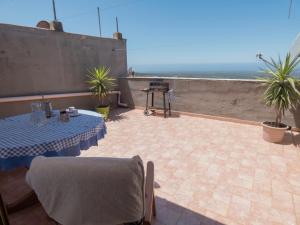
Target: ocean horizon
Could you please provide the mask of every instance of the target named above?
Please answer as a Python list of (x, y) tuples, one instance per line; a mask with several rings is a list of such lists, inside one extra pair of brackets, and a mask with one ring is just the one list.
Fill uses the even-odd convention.
[[(131, 67), (135, 72), (135, 76), (140, 77), (146, 77), (150, 76), (161, 77), (180, 77), (203, 78), (230, 79), (256, 79), (260, 77), (265, 77), (266, 75), (262, 71), (267, 67), (262, 63), (211, 63), (209, 64), (178, 64), (144, 65), (138, 65)], [(300, 79), (300, 70), (297, 70), (294, 76)]]

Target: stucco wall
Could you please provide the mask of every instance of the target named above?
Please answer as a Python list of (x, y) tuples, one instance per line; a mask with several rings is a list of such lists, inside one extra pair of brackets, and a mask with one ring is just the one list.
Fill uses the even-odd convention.
[[(103, 65), (111, 67), (111, 74), (117, 77), (126, 75), (127, 67), (126, 44), (126, 40), (118, 40), (107, 38), (100, 38), (83, 35), (59, 32), (35, 28), (24, 27), (4, 24), (0, 24), (0, 97), (6, 97), (21, 96), (41, 94), (54, 94), (87, 91), (88, 87), (86, 81), (86, 76), (87, 70), (99, 65)], [(21, 113), (25, 110), (18, 111), (16, 105), (20, 103), (15, 103), (11, 104), (0, 104), (0, 117)], [(2, 107), (10, 107), (11, 111), (9, 114), (9, 109)], [(66, 99), (66, 105), (69, 105)]]
[[(262, 98), (262, 94), (264, 90), (260, 82), (253, 80), (231, 80), (211, 79), (165, 78), (163, 81), (169, 82), (171, 88), (173, 88), (175, 93), (175, 101), (172, 105), (172, 110), (187, 112), (210, 115), (228, 117), (245, 120), (255, 121), (274, 120), (274, 113), (264, 105)], [(142, 89), (148, 87), (150, 81), (155, 78), (120, 78), (119, 81), (121, 90), (123, 95), (124, 101), (128, 103), (133, 107), (135, 106), (144, 107), (146, 100), (146, 94), (140, 91)], [(288, 111), (284, 120), (288, 125), (296, 126), (294, 116)], [(158, 105), (162, 105), (162, 99), (158, 97), (154, 99)], [(300, 127), (299, 122), (296, 127)]]

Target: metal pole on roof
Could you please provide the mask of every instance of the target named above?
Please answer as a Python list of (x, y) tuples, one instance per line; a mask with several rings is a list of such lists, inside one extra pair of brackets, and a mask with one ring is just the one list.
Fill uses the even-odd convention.
[(116, 24), (117, 32), (119, 32), (118, 19), (118, 17), (116, 17)]
[(292, 7), (293, 1), (294, 0), (290, 0), (289, 11), (288, 18), (290, 18), (291, 14)]
[(98, 21), (99, 29), (100, 37), (102, 37), (101, 24), (100, 11), (99, 7), (97, 7), (98, 17)]
[(57, 20), (56, 13), (55, 0), (52, 0), (53, 9), (54, 17), (55, 22)]

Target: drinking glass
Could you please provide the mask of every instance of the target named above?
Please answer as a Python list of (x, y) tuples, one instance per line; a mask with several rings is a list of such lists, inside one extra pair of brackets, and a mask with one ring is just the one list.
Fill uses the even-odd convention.
[(42, 103), (40, 102), (33, 102), (31, 105), (31, 111), (32, 109), (31, 118), (31, 122), (35, 125), (36, 125), (40, 126), (44, 124), (46, 119), (44, 111), (42, 109)]

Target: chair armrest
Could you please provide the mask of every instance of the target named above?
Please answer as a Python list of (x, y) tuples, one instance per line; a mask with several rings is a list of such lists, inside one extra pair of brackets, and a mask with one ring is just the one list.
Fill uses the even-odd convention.
[(151, 225), (153, 216), (156, 214), (155, 210), (155, 206), (154, 187), (154, 163), (151, 161), (150, 160), (147, 164), (146, 176), (145, 187), (145, 217), (144, 224), (147, 225)]

